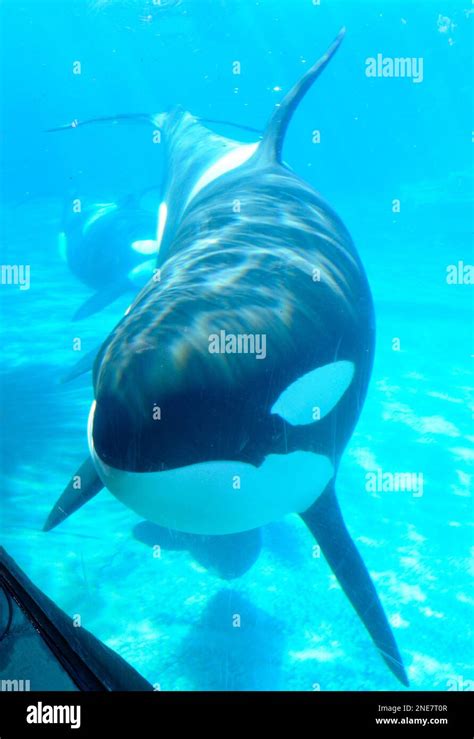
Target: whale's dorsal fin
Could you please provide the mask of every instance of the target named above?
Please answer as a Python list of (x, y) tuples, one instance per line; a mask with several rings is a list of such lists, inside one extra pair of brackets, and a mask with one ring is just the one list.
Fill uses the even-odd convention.
[(281, 155), (284, 139), (290, 120), (302, 99), (332, 58), (339, 47), (345, 35), (345, 28), (341, 28), (338, 34), (323, 56), (304, 74), (285, 96), (283, 100), (275, 110), (267, 126), (257, 155), (259, 162), (263, 160), (281, 162)]

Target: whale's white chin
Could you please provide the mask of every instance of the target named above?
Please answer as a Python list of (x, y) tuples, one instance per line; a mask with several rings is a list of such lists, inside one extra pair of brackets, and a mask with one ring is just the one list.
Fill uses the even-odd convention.
[(95, 452), (92, 435), (92, 425), (95, 406), (93, 403), (89, 417), (88, 432), (89, 450), (99, 476), (104, 484), (115, 497), (139, 515), (159, 525), (188, 533), (214, 535), (236, 533), (252, 529), (281, 518), (290, 513), (305, 511), (316, 500), (332, 477), (334, 470), (328, 457), (300, 451), (284, 455), (268, 455), (260, 468), (240, 461), (211, 461), (160, 472), (130, 472), (116, 469), (104, 463)]

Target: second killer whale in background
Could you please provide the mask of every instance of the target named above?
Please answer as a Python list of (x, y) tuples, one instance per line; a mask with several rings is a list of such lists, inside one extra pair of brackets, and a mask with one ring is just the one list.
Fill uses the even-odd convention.
[[(152, 117), (168, 140), (168, 184), (160, 211), (161, 245), (158, 258), (162, 279), (148, 283), (99, 350), (93, 373), (95, 399), (89, 415), (88, 436), (90, 455), (77, 472), (83, 482), (79, 492), (71, 481), (51, 512), (44, 529), (51, 529), (105, 487), (137, 513), (158, 525), (200, 535), (221, 535), (249, 531), (292, 512), (300, 515), (313, 534), (337, 578), (392, 673), (406, 686), (408, 681), (395, 640), (369, 574), (345, 526), (335, 494), (338, 465), (362, 409), (372, 368), (375, 335), (373, 303), (365, 272), (347, 229), (323, 199), (280, 161), (288, 123), (302, 98), (337, 50), (344, 36), (342, 30), (324, 56), (295, 84), (272, 114), (261, 141), (251, 145), (225, 144), (182, 109)], [(252, 353), (210, 354), (209, 337), (224, 329), (228, 335), (266, 335), (266, 358), (259, 362)]]
[(137, 292), (150, 278), (156, 265), (157, 244), (156, 239), (156, 214), (142, 205), (141, 196), (132, 194), (116, 202), (96, 203), (83, 207), (76, 213), (68, 202), (64, 209), (59, 244), (61, 254), (67, 262), (74, 275), (95, 292), (74, 314), (75, 320), (88, 317), (115, 301), (121, 295), (130, 291)]

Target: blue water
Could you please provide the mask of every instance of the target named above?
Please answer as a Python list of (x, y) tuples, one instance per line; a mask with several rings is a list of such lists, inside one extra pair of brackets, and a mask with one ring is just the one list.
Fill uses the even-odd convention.
[[(274, 105), (326, 47), (342, 24), (349, 29), (341, 50), (301, 105), (288, 131), (284, 160), (327, 199), (349, 227), (367, 271), (377, 311), (377, 344), (374, 370), (363, 413), (343, 459), (337, 493), (348, 526), (371, 573), (391, 623), (414, 690), (445, 690), (474, 680), (472, 479), (473, 469), (472, 285), (446, 283), (447, 266), (472, 262), (472, 10), (468, 1), (382, 2), (284, 0), (169, 0), (160, 7), (146, 0), (5, 1), (1, 5), (1, 264), (31, 264), (31, 288), (0, 285), (2, 434), (1, 543), (40, 588), (162, 690), (240, 689), (357, 690), (402, 689), (380, 659), (323, 558), (313, 558), (313, 539), (299, 518), (293, 515), (264, 527), (262, 555), (249, 571), (232, 581), (223, 580), (185, 548), (163, 548), (159, 558), (132, 534), (140, 519), (105, 491), (49, 535), (40, 531), (47, 513), (87, 452), (85, 425), (93, 391), (89, 375), (63, 386), (58, 379), (78, 358), (72, 347), (78, 336), (88, 352), (116, 325), (129, 301), (125, 298), (91, 319), (72, 324), (72, 313), (90, 294), (58, 257), (57, 236), (65, 194), (79, 192), (103, 201), (159, 182), (164, 164), (145, 127), (100, 126), (48, 135), (44, 129), (79, 119), (122, 112), (161, 111), (178, 102), (196, 114), (262, 128)], [(394, 57), (424, 57), (424, 80), (366, 78), (365, 60), (379, 53)], [(376, 469), (423, 474), (423, 494), (366, 490), (366, 472)], [(312, 130), (321, 130), (321, 144), (312, 144)], [(71, 74), (75, 60), (81, 60), (82, 75)], [(234, 613), (241, 614), (241, 629), (231, 626)], [(241, 75), (232, 75), (233, 61), (241, 61)]]

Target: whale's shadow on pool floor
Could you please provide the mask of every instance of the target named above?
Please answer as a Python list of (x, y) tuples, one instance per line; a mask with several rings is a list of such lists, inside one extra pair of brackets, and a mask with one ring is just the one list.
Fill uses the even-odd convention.
[(194, 625), (183, 641), (177, 657), (184, 673), (196, 689), (222, 691), (257, 690), (279, 690), (281, 665), (284, 643), (282, 623), (254, 605), (234, 589), (222, 589), (209, 602), (198, 623)]
[[(278, 690), (284, 642), (282, 623), (252, 603), (235, 589), (223, 588), (209, 600), (199, 622), (193, 625), (184, 639), (176, 658), (184, 674), (196, 690)], [(238, 577), (247, 572), (257, 560), (261, 549), (261, 529), (234, 535), (220, 536), (204, 536), (181, 533), (158, 526), (148, 521), (143, 521), (134, 527), (133, 534), (136, 539), (149, 546), (157, 546), (169, 550), (187, 550), (192, 558), (214, 574), (227, 581)]]

